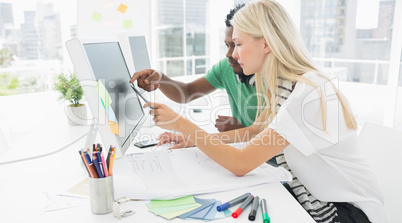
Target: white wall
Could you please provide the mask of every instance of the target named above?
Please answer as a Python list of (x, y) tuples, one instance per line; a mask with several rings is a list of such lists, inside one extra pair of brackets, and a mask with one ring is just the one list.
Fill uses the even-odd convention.
[[(79, 38), (94, 39), (104, 38), (106, 39), (115, 38), (117, 33), (129, 33), (133, 35), (143, 35), (147, 37), (147, 40), (151, 41), (151, 1), (135, 0), (123, 0), (119, 1), (105, 0), (78, 0), (77, 27), (77, 35)], [(124, 4), (128, 7), (125, 13), (120, 12), (117, 10), (120, 4)], [(123, 24), (126, 20), (132, 20), (132, 28), (125, 28)], [(100, 13), (100, 19), (96, 20), (92, 19), (93, 13)]]

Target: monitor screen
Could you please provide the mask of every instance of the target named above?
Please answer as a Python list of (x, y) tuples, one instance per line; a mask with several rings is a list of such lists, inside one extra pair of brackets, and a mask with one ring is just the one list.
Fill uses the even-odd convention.
[[(113, 119), (111, 112), (114, 113), (117, 123), (119, 134), (115, 134), (120, 147), (126, 147), (125, 144), (130, 143), (129, 139), (133, 132), (134, 131), (138, 131), (144, 117), (144, 112), (139, 98), (131, 88), (129, 82), (131, 76), (127, 67), (125, 60), (118, 42), (103, 42), (99, 43), (84, 43), (83, 45), (88, 59), (95, 77), (95, 81), (99, 82), (100, 81), (110, 96), (111, 104), (103, 101), (100, 101), (107, 112), (107, 116), (109, 120)], [(110, 107), (113, 111), (106, 109), (106, 107)]]
[(151, 68), (145, 37), (143, 36), (130, 36), (129, 38), (129, 42), (134, 65), (136, 73), (138, 71), (140, 71), (145, 69), (149, 69)]

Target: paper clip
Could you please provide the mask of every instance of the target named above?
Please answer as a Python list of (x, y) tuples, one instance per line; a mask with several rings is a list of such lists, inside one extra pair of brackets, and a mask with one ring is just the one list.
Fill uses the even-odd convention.
[(121, 212), (120, 213), (120, 208), (121, 204), (123, 204), (130, 201), (140, 201), (136, 199), (130, 199), (123, 197), (118, 199), (113, 202), (113, 214), (115, 218), (119, 219), (127, 217), (132, 215), (136, 213), (136, 212), (132, 210), (128, 210)]

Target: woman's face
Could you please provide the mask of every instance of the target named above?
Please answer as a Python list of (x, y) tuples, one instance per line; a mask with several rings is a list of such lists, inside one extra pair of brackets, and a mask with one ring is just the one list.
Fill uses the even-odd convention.
[(249, 75), (262, 71), (261, 70), (266, 57), (270, 51), (270, 50), (264, 39), (265, 38), (256, 38), (235, 28), (234, 27), (233, 35), (233, 39), (235, 43), (235, 48), (233, 52), (233, 58), (237, 60), (240, 65), (243, 69), (244, 74)]

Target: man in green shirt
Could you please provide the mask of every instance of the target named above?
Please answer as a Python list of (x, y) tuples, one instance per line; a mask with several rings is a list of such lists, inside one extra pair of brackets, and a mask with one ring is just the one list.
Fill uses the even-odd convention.
[(232, 39), (233, 27), (230, 22), (233, 16), (243, 5), (238, 5), (230, 11), (225, 21), (226, 25), (225, 36), (225, 43), (228, 48), (225, 59), (223, 59), (216, 64), (209, 70), (205, 76), (188, 83), (185, 83), (171, 79), (167, 75), (152, 69), (146, 69), (135, 73), (129, 83), (131, 83), (137, 80), (138, 86), (147, 91), (152, 91), (159, 88), (168, 98), (178, 103), (186, 103), (206, 95), (218, 89), (225, 89), (228, 95), (231, 110), (233, 117), (218, 115), (215, 126), (220, 132), (246, 127), (252, 125), (255, 120), (258, 102), (255, 88), (252, 77), (244, 75), (242, 68), (232, 56), (235, 45)]

